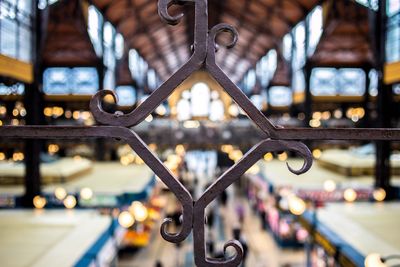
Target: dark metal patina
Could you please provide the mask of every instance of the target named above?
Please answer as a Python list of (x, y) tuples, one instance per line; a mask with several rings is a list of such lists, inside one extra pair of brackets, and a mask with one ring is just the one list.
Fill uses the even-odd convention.
[[(6, 126), (0, 127), (0, 137), (5, 138), (50, 139), (102, 138), (114, 138), (127, 142), (132, 148), (154, 172), (168, 187), (182, 204), (182, 226), (178, 233), (169, 233), (166, 226), (173, 221), (167, 217), (161, 225), (161, 234), (166, 241), (177, 243), (184, 241), (193, 230), (195, 264), (200, 267), (211, 266), (239, 266), (243, 256), (243, 249), (238, 241), (230, 241), (225, 244), (225, 249), (232, 246), (236, 252), (235, 256), (222, 259), (210, 259), (206, 257), (204, 225), (206, 207), (222, 192), (238, 179), (267, 152), (292, 151), (304, 158), (304, 164), (300, 170), (295, 170), (289, 167), (289, 171), (298, 175), (306, 172), (311, 168), (313, 160), (310, 149), (298, 140), (400, 140), (400, 129), (311, 129), (307, 128), (289, 129), (274, 126), (252, 103), (240, 89), (230, 80), (216, 63), (215, 57), (217, 50), (216, 36), (222, 32), (229, 32), (233, 38), (230, 44), (223, 44), (229, 48), (234, 47), (238, 39), (238, 32), (229, 24), (219, 24), (209, 30), (208, 25), (207, 0), (159, 0), (159, 14), (168, 23), (172, 25), (178, 24), (183, 15), (171, 16), (167, 9), (173, 5), (182, 5), (189, 2), (195, 5), (195, 37), (192, 56), (179, 70), (138, 107), (128, 115), (118, 111), (113, 114), (105, 112), (102, 107), (102, 101), (105, 95), (112, 95), (116, 101), (116, 96), (112, 91), (104, 90), (98, 92), (93, 98), (90, 105), (91, 112), (98, 123), (105, 126), (84, 127), (42, 126)], [(266, 139), (256, 145), (239, 161), (214, 182), (196, 202), (188, 191), (157, 157), (131, 128), (140, 123), (149, 115), (190, 75), (201, 68), (206, 69), (244, 111), (248, 116), (266, 135)]]

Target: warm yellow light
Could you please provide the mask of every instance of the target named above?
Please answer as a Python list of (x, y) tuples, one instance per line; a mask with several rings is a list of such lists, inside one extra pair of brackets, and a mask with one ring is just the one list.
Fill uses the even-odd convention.
[(48, 107), (44, 108), (44, 114), (45, 116), (50, 117), (52, 116), (52, 108)]
[(72, 115), (73, 119), (78, 120), (80, 117), (80, 112), (78, 111), (74, 111)]
[(153, 121), (153, 117), (151, 114), (144, 120), (149, 123)]
[(93, 193), (92, 189), (91, 189), (87, 187), (83, 188), (82, 188), (80, 192), (80, 198), (84, 200), (89, 200), (93, 197)]
[(325, 191), (330, 192), (331, 192), (335, 191), (337, 186), (335, 182), (332, 180), (326, 180), (323, 185)]
[(144, 163), (144, 161), (138, 156), (136, 156), (135, 161), (135, 163), (139, 165), (143, 165)]
[(189, 120), (190, 121), (185, 121), (183, 124), (184, 128), (191, 129), (196, 129), (200, 127), (200, 123), (199, 121)]
[(322, 113), (322, 120), (329, 120), (331, 117), (331, 112), (327, 111), (326, 111)]
[(16, 117), (17, 116), (19, 115), (19, 110), (17, 109), (13, 109), (12, 114), (12, 115)]
[(243, 154), (241, 150), (234, 150), (228, 153), (230, 154), (228, 155), (230, 159), (236, 162), (236, 161), (240, 160), (243, 156)]
[(386, 196), (386, 191), (382, 188), (378, 188), (373, 191), (373, 196), (374, 200), (375, 200), (379, 202), (381, 202), (385, 200)]
[(0, 106), (0, 115), (5, 115), (7, 112), (7, 108), (4, 106)]
[(115, 103), (115, 99), (114, 98), (111, 94), (107, 94), (103, 99), (106, 103)]
[(67, 191), (63, 188), (61, 187), (59, 187), (55, 189), (54, 194), (57, 199), (61, 201), (64, 200), (67, 195)]
[(122, 156), (120, 159), (120, 163), (125, 166), (127, 166), (132, 162), (128, 159), (130, 158), (126, 156)]
[(288, 154), (285, 152), (282, 153), (278, 155), (278, 159), (281, 161), (286, 161), (288, 158)]
[(64, 200), (63, 202), (64, 206), (68, 209), (72, 209), (75, 208), (75, 207), (77, 203), (76, 198), (72, 195), (68, 195)]
[(317, 159), (319, 159), (322, 155), (322, 151), (319, 149), (314, 149), (312, 153), (314, 158)]
[(136, 221), (141, 222), (145, 221), (147, 219), (148, 215), (148, 211), (146, 207), (140, 202), (138, 201), (134, 201), (129, 208), (129, 210), (134, 217)]
[(149, 144), (149, 146), (150, 150), (154, 152), (155, 151), (157, 150), (157, 145), (154, 143), (153, 143)]
[(176, 146), (175, 151), (177, 154), (181, 156), (185, 154), (185, 149), (183, 145), (181, 144), (180, 144)]
[(6, 159), (6, 157), (4, 153), (2, 152), (0, 152), (0, 161), (2, 161)]
[(180, 156), (173, 154), (172, 154), (167, 157), (167, 161), (178, 165), (182, 162), (182, 160)]
[(299, 216), (303, 214), (304, 213), (306, 209), (306, 205), (304, 201), (300, 198), (296, 196), (293, 195), (288, 197), (289, 207), (290, 212), (295, 215)]
[(81, 161), (82, 159), (82, 157), (78, 155), (77, 155), (72, 158), (76, 161)]
[(166, 106), (160, 105), (162, 106), (157, 107), (155, 111), (158, 115), (162, 116), (166, 115), (167, 111), (165, 107)]
[(233, 146), (231, 145), (222, 145), (221, 147), (221, 151), (225, 153), (229, 153), (234, 150)]
[(320, 120), (322, 117), (322, 113), (320, 112), (314, 112), (312, 116), (312, 118), (316, 120)]
[(43, 197), (39, 196), (35, 196), (33, 199), (33, 204), (36, 209), (43, 209), (47, 203), (46, 199)]
[(125, 228), (129, 228), (133, 225), (135, 221), (134, 218), (131, 213), (127, 211), (124, 211), (120, 213), (118, 217), (118, 221), (121, 226)]
[(260, 167), (257, 165), (253, 165), (251, 168), (246, 171), (246, 173), (250, 174), (255, 175), (259, 174), (260, 170)]
[(19, 121), (18, 119), (13, 119), (12, 118), (11, 123), (13, 126), (18, 126), (20, 122)]
[(17, 153), (13, 153), (13, 158), (12, 156), (13, 161), (23, 161), (24, 159), (24, 154), (20, 152), (15, 152)]
[(58, 152), (59, 150), (59, 146), (56, 144), (50, 144), (48, 147), (48, 151), (50, 154), (54, 154)]
[(309, 125), (314, 128), (317, 128), (321, 126), (321, 121), (316, 119), (312, 119), (311, 121), (310, 119)]
[(344, 199), (348, 202), (354, 202), (357, 198), (357, 194), (355, 190), (351, 188), (344, 190)]
[(272, 153), (268, 153), (264, 155), (264, 160), (268, 162), (273, 160), (273, 158), (274, 158)]
[(3, 123), (1, 119), (0, 122), (0, 126), (3, 126)]
[(387, 267), (387, 265), (383, 263), (383, 262), (379, 254), (375, 253), (370, 253), (365, 259), (365, 263), (364, 261), (365, 267)]

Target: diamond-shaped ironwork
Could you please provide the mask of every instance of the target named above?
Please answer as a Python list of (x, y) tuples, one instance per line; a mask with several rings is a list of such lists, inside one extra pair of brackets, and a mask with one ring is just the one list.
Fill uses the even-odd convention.
[[(61, 126), (6, 126), (0, 127), (0, 137), (5, 138), (52, 139), (101, 138), (114, 138), (127, 142), (132, 148), (175, 195), (183, 206), (182, 226), (178, 233), (169, 233), (166, 228), (172, 220), (166, 218), (162, 224), (160, 232), (164, 239), (173, 243), (179, 243), (185, 240), (193, 230), (193, 240), (195, 263), (198, 267), (213, 266), (237, 266), (241, 263), (243, 255), (243, 249), (239, 241), (230, 241), (226, 243), (224, 248), (233, 247), (237, 253), (232, 257), (221, 259), (210, 259), (206, 257), (204, 225), (205, 209), (220, 194), (240, 177), (267, 152), (292, 151), (297, 153), (304, 158), (304, 165), (298, 171), (288, 167), (291, 172), (297, 174), (305, 173), (311, 168), (313, 160), (310, 150), (299, 140), (400, 140), (400, 129), (313, 129), (309, 128), (295, 129), (288, 129), (276, 127), (258, 110), (241, 90), (230, 80), (216, 63), (215, 57), (217, 49), (216, 36), (222, 32), (229, 32), (232, 38), (231, 43), (224, 45), (229, 48), (234, 47), (238, 39), (238, 33), (230, 24), (218, 24), (209, 30), (208, 25), (207, 0), (158, 0), (159, 14), (168, 24), (176, 25), (184, 15), (171, 16), (168, 12), (168, 8), (173, 5), (194, 4), (195, 12), (195, 21), (193, 53), (190, 59), (169, 79), (165, 82), (139, 106), (128, 115), (118, 111), (113, 114), (105, 112), (102, 107), (102, 100), (107, 95), (112, 95), (116, 101), (116, 96), (112, 91), (106, 90), (99, 91), (91, 100), (90, 109), (96, 121), (104, 126), (83, 127)], [(160, 105), (175, 89), (179, 85), (194, 72), (202, 68), (206, 69), (248, 116), (266, 135), (265, 139), (256, 145), (241, 159), (215, 181), (202, 195), (198, 200), (194, 201), (189, 192), (174, 176), (131, 128), (140, 123)]]

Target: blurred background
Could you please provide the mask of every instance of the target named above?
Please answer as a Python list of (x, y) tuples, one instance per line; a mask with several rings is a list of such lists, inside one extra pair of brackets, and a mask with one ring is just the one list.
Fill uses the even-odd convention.
[[(239, 42), (230, 51), (223, 46), (231, 41), (228, 33), (218, 36), (217, 63), (261, 112), (276, 125), (287, 128), (400, 128), (400, 0), (208, 0), (209, 26), (224, 22), (235, 26), (239, 33)], [(0, 137), (0, 263), (4, 267), (120, 266), (194, 267), (193, 236), (178, 244), (169, 243), (160, 236), (160, 226), (165, 218), (172, 218), (167, 230), (177, 233), (181, 226), (182, 205), (164, 184), (125, 142), (111, 138), (25, 140)], [(235, 238), (243, 244), (245, 255), (242, 267), (298, 266), (365, 266), (369, 267), (398, 266), (400, 262), (400, 191), (400, 142), (314, 140), (306, 142), (314, 158), (314, 165), (306, 174), (297, 176), (288, 171), (285, 161), (294, 168), (302, 166), (304, 160), (292, 152), (267, 153), (235, 183), (207, 207), (205, 220), (206, 250), (209, 257), (224, 258), (224, 243)], [(95, 126), (96, 122), (89, 109), (90, 98), (101, 89), (113, 90), (118, 97), (105, 96), (103, 106), (107, 112), (129, 113), (138, 106), (189, 59), (194, 38), (194, 8), (191, 4), (170, 8), (171, 14), (186, 13), (179, 25), (173, 27), (164, 23), (158, 15), (157, 0), (0, 0), (0, 126), (46, 125), (51, 126)], [(150, 115), (133, 129), (192, 195), (195, 201), (216, 180), (265, 136), (206, 70), (199, 70), (191, 75)]]

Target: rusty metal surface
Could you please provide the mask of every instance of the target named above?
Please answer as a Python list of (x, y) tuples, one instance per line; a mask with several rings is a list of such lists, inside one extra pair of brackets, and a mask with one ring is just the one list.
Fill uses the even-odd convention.
[[(168, 12), (168, 8), (172, 5), (181, 5), (189, 2), (194, 3), (195, 13), (195, 41), (193, 47), (193, 53), (190, 60), (137, 108), (128, 115), (118, 111), (113, 114), (105, 112), (102, 107), (102, 99), (109, 94), (116, 98), (115, 94), (111, 91), (100, 91), (93, 98), (90, 105), (91, 112), (98, 123), (105, 126), (84, 127), (50, 126), (6, 126), (0, 127), (0, 137), (5, 138), (53, 139), (102, 138), (114, 138), (127, 142), (132, 148), (154, 172), (169, 188), (181, 203), (183, 209), (181, 229), (176, 233), (168, 233), (167, 226), (173, 220), (166, 218), (161, 227), (161, 234), (166, 241), (177, 243), (184, 241), (193, 230), (194, 242), (194, 255), (196, 265), (200, 267), (211, 266), (239, 266), (243, 256), (243, 249), (238, 241), (230, 241), (225, 244), (225, 249), (232, 246), (237, 253), (232, 257), (221, 259), (210, 259), (206, 257), (204, 224), (205, 218), (205, 208), (224, 190), (237, 180), (267, 152), (292, 151), (300, 155), (304, 160), (304, 164), (301, 169), (295, 170), (288, 166), (289, 171), (296, 174), (301, 174), (306, 172), (311, 168), (313, 160), (310, 149), (298, 140), (400, 140), (400, 129), (287, 129), (275, 126), (259, 111), (239, 88), (230, 80), (216, 63), (215, 58), (217, 47), (216, 38), (221, 32), (227, 32), (231, 34), (231, 43), (223, 45), (227, 47), (233, 47), (238, 39), (238, 33), (233, 27), (227, 24), (219, 24), (208, 30), (207, 0), (159, 0), (159, 14), (168, 23), (173, 25), (177, 24), (183, 15), (171, 16)], [(160, 105), (174, 90), (181, 83), (191, 74), (201, 68), (205, 68), (215, 78), (255, 124), (265, 133), (266, 138), (255, 146), (239, 161), (214, 182), (202, 195), (196, 202), (188, 191), (164, 165), (135, 132), (129, 128), (140, 123)]]

